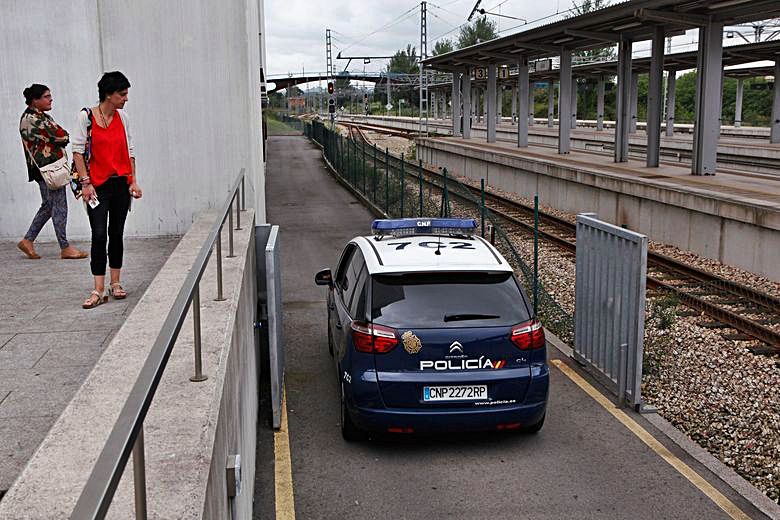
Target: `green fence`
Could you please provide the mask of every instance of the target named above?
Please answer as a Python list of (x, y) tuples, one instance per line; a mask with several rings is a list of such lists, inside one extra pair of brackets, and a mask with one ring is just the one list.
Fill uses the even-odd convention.
[(401, 157), (392, 156), (388, 150), (343, 136), (318, 121), (304, 123), (303, 133), (321, 146), (325, 157), (339, 177), (373, 206), (375, 210), (393, 218), (408, 217), (430, 217), (449, 216), (476, 219), (483, 235), (492, 232), (494, 244), (514, 267), (528, 295), (538, 294), (537, 312), (546, 327), (568, 344), (574, 343), (574, 317), (564, 310), (534, 275), (533, 259), (524, 259), (517, 246), (519, 238), (508, 233), (502, 223), (502, 219), (487, 208), (479, 191), (448, 176), (446, 168), (439, 173), (425, 169), (421, 160), (410, 162)]

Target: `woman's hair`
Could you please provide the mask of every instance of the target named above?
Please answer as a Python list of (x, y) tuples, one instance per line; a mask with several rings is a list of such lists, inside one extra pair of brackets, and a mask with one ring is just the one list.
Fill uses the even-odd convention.
[(103, 74), (97, 85), (99, 94), (99, 99), (101, 102), (114, 93), (128, 88), (131, 86), (127, 77), (122, 73), (118, 71), (111, 71)]
[(40, 99), (46, 92), (50, 90), (46, 85), (40, 84), (32, 84), (31, 86), (24, 89), (23, 94), (26, 104), (30, 105), (34, 99), (35, 100)]

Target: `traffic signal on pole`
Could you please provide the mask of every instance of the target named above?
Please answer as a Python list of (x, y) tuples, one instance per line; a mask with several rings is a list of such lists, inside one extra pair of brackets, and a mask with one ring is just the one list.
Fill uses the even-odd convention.
[(334, 92), (334, 86), (333, 82), (328, 82), (327, 87), (328, 92), (329, 94), (333, 94)]

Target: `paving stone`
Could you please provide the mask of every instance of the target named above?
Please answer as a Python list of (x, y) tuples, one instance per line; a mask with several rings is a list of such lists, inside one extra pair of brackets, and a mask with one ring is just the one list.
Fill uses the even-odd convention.
[[(125, 239), (123, 286), (129, 291), (129, 297), (121, 301), (112, 300), (94, 309), (82, 310), (81, 305), (93, 286), (88, 260), (65, 261), (60, 259), (56, 242), (36, 243), (36, 249), (44, 258), (34, 261), (25, 259), (16, 248), (15, 242), (0, 242), (0, 396), (0, 489), (5, 489), (11, 484), (82, 383), (116, 332), (122, 325), (154, 277), (178, 243), (178, 238)], [(89, 251), (89, 243), (78, 242), (72, 245)]]

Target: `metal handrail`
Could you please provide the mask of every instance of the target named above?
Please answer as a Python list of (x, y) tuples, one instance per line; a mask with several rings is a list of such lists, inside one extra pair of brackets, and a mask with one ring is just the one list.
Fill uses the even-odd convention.
[[(192, 303), (195, 332), (195, 375), (189, 379), (194, 382), (208, 379), (202, 373), (202, 365), (200, 355), (200, 299), (199, 284), (215, 245), (221, 258), (221, 233), (226, 217), (231, 216), (235, 201), (237, 217), (245, 198), (245, 169), (242, 168), (233, 185), (219, 215), (197, 257), (171, 309), (110, 434), (77, 501), (71, 517), (81, 519), (103, 519), (107, 513), (131, 452), (134, 462), (135, 510), (137, 519), (146, 520), (146, 494), (143, 437), (143, 424), (189, 308)], [(224, 301), (222, 294), (222, 259), (218, 258), (217, 271), (218, 301)], [(233, 257), (233, 227), (229, 225), (230, 257)]]

